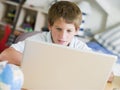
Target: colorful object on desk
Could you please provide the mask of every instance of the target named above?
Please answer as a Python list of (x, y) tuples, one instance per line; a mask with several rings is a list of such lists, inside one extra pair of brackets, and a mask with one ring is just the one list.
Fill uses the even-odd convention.
[(8, 41), (9, 36), (11, 33), (11, 29), (9, 25), (6, 25), (5, 28), (4, 36), (3, 37), (0, 41), (0, 52), (1, 52), (5, 49), (9, 47), (9, 46), (6, 45), (7, 39)]
[(31, 25), (26, 23), (27, 24), (23, 24), (22, 28), (23, 28), (28, 32), (32, 32), (33, 30), (32, 26)]
[(7, 61), (2, 61), (4, 62), (0, 62), (0, 90), (21, 90), (21, 86), (22, 88), (24, 77), (23, 79), (23, 74), (19, 67), (15, 65), (11, 64), (8, 64)]

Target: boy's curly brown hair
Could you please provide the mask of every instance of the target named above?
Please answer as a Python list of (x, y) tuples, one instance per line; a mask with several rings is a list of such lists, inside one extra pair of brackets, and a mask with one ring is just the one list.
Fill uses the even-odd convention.
[(82, 20), (82, 14), (80, 9), (74, 2), (66, 1), (59, 1), (55, 3), (54, 3), (50, 8), (48, 12), (48, 21), (49, 25), (51, 25), (52, 26), (56, 20), (61, 19), (59, 18), (63, 18), (66, 22), (67, 23), (73, 23), (74, 24), (76, 29), (79, 28), (80, 25)]

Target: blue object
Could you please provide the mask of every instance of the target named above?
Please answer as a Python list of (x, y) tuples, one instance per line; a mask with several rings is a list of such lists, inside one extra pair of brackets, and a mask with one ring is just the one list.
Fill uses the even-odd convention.
[(21, 88), (23, 84), (23, 74), (19, 67), (15, 65), (11, 64), (5, 64), (2, 62), (0, 62), (0, 90), (21, 90)]
[[(115, 54), (108, 50), (100, 44), (96, 42), (92, 41), (87, 43), (88, 47), (89, 47), (94, 51), (98, 52), (102, 52), (106, 54), (108, 54), (115, 55)], [(120, 57), (116, 55), (118, 58), (117, 62), (115, 63), (120, 63)]]

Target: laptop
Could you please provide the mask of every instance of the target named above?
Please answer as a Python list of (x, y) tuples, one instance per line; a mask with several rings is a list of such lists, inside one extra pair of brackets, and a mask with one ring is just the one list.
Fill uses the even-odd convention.
[(25, 49), (22, 62), (21, 68), (24, 74), (24, 81), (23, 88), (27, 88), (29, 90), (104, 90), (105, 85), (108, 79), (111, 72), (112, 67), (116, 60), (116, 58), (115, 56), (98, 53), (79, 50), (71, 48), (65, 46), (48, 43), (44, 42), (40, 42), (29, 40), (26, 41)]

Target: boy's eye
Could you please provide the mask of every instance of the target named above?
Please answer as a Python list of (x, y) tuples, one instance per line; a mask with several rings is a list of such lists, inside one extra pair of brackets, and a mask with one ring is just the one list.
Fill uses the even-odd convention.
[(63, 29), (59, 28), (56, 28), (56, 30), (61, 31)]
[[(62, 29), (60, 28), (56, 28), (57, 31), (62, 31)], [(69, 33), (73, 31), (70, 29), (67, 30), (68, 34)]]
[(67, 30), (67, 32), (72, 32), (72, 30)]

